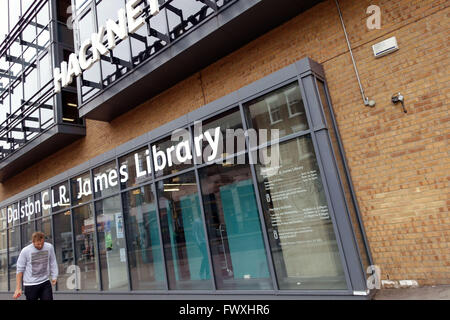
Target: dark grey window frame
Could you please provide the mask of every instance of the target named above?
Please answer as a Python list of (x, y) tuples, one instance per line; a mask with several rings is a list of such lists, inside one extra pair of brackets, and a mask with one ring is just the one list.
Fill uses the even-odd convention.
[[(163, 295), (173, 296), (186, 294), (196, 298), (207, 298), (234, 295), (249, 297), (254, 296), (286, 297), (291, 296), (303, 297), (332, 296), (337, 297), (367, 295), (366, 277), (348, 208), (349, 204), (355, 206), (365, 244), (366, 251), (372, 264), (371, 258), (352, 185), (350, 189), (352, 198), (355, 202), (350, 204), (346, 202), (341, 179), (346, 179), (351, 182), (345, 157), (342, 157), (346, 170), (346, 177), (342, 177), (337, 169), (335, 151), (344, 155), (339, 135), (337, 135), (340, 150), (334, 150), (328, 131), (331, 126), (338, 133), (333, 113), (332, 116), (333, 122), (327, 124), (317, 86), (316, 79), (324, 82), (329, 106), (332, 110), (324, 73), (322, 66), (308, 58), (305, 58), (219, 99), (149, 132), (68, 171), (20, 193), (13, 197), (0, 203), (1, 208), (18, 202), (30, 194), (36, 194), (62, 182), (69, 182), (69, 195), (71, 186), (70, 180), (89, 170), (91, 178), (91, 187), (93, 191), (93, 169), (115, 160), (116, 170), (119, 166), (119, 158), (145, 147), (150, 149), (158, 141), (170, 135), (172, 131), (181, 128), (188, 128), (191, 135), (191, 147), (193, 147), (193, 135), (192, 129), (194, 122), (207, 120), (233, 108), (239, 107), (242, 123), (245, 131), (249, 125), (244, 113), (244, 103), (297, 81), (303, 98), (309, 129), (291, 134), (280, 139), (280, 143), (307, 135), (311, 136), (324, 188), (348, 288), (344, 290), (279, 290), (275, 274), (256, 178), (255, 165), (250, 166), (270, 273), (274, 286), (274, 290), (217, 290), (214, 273), (212, 271), (213, 290), (168, 290), (168, 284), (166, 264), (160, 225), (159, 205), (157, 205), (157, 218), (166, 285), (166, 290), (150, 291), (133, 291), (129, 280), (130, 291), (126, 292), (101, 291), (101, 275), (99, 279), (100, 291), (90, 291), (58, 292), (69, 297), (75, 294), (94, 294), (100, 298), (109, 295), (119, 295), (126, 298), (136, 294), (152, 297)], [(112, 195), (95, 198), (80, 205), (70, 207), (73, 232), (73, 209), (83, 205), (92, 205), (97, 201), (118, 195), (122, 198), (122, 193), (147, 185), (153, 186), (155, 200), (158, 204), (158, 196), (156, 190), (156, 182), (171, 177), (194, 171), (197, 180), (198, 196), (201, 197), (201, 188), (198, 174), (198, 170), (212, 163), (194, 164), (189, 168), (176, 173), (156, 178), (154, 170), (153, 157), (150, 155), (152, 170), (152, 180), (127, 188), (121, 188)], [(212, 270), (212, 260), (202, 199), (199, 198), (207, 242), (209, 268)], [(56, 212), (51, 212), (50, 216), (69, 210), (63, 209)], [(247, 138), (246, 153), (251, 157), (250, 151)], [(272, 141), (257, 147), (257, 149), (271, 145)], [(101, 272), (99, 259), (97, 259), (97, 271)], [(128, 275), (130, 280), (129, 262), (127, 263)], [(125, 248), (128, 261), (128, 245)], [(74, 249), (74, 262), (77, 256)], [(73, 238), (72, 246), (76, 245)], [(12, 226), (8, 225), (7, 230)]]

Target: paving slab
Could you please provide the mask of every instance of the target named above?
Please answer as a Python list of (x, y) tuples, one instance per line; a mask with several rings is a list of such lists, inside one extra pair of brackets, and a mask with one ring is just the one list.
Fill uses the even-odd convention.
[(386, 289), (382, 289), (377, 292), (374, 297), (374, 300), (450, 300), (450, 285), (444, 285), (440, 286), (432, 286), (413, 288)]

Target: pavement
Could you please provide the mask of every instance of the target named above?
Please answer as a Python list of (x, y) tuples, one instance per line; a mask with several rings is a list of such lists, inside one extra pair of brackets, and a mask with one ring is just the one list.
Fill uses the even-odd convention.
[(450, 285), (441, 285), (439, 286), (430, 286), (414, 288), (385, 289), (378, 290), (373, 299), (376, 300), (450, 300)]

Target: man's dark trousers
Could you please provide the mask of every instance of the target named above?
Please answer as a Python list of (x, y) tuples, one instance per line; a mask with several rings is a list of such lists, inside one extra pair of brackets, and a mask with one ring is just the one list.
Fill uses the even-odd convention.
[(26, 298), (26, 300), (53, 300), (52, 289), (51, 283), (48, 279), (46, 282), (37, 285), (29, 286), (24, 286), (24, 291)]

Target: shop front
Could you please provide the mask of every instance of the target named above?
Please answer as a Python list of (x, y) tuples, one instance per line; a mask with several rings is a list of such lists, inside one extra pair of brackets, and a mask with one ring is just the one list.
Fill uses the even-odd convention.
[(55, 248), (60, 274), (55, 296), (64, 299), (109, 299), (113, 297), (135, 299), (136, 295), (150, 299), (184, 298), (191, 299), (212, 299), (227, 296), (246, 298), (369, 298), (365, 272), (371, 263), (353, 190), (339, 136), (336, 130), (323, 68), (311, 59), (306, 58), (164, 125), (1, 202), (0, 247), (0, 291), (7, 295), (15, 288), (16, 261), (21, 248), (28, 244), (33, 231), (42, 230)]

